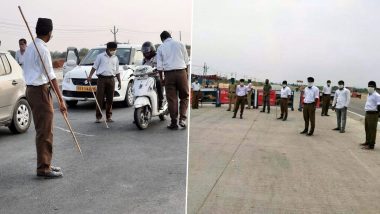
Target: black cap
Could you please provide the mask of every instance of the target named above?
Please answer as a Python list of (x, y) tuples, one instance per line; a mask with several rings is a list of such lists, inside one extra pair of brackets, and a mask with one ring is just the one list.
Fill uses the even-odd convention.
[(309, 82), (314, 82), (314, 78), (312, 77), (308, 77), (307, 80)]
[(38, 20), (36, 26), (36, 34), (39, 35), (44, 36), (49, 34), (53, 29), (53, 24), (51, 19), (45, 18), (38, 18)]
[(107, 49), (113, 49), (117, 48), (117, 43), (115, 42), (108, 42), (106, 46), (107, 46)]
[(244, 79), (240, 79), (240, 82), (244, 82), (245, 80)]
[(167, 31), (163, 31), (160, 35), (160, 37), (162, 42), (166, 40), (167, 38), (171, 38), (171, 34)]
[(339, 80), (341, 81), (338, 81), (338, 85), (344, 85), (344, 81), (343, 80)]
[(327, 83), (331, 83), (331, 81), (329, 80), (327, 80)]
[(372, 87), (376, 88), (376, 82), (374, 81), (369, 81), (368, 83), (368, 87)]
[(282, 83), (282, 84), (286, 84), (287, 86), (287, 81), (285, 79)]

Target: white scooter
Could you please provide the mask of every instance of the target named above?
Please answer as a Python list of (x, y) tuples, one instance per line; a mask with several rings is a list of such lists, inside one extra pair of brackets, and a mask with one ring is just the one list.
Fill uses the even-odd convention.
[(169, 114), (168, 108), (168, 104), (166, 98), (164, 89), (163, 88), (164, 98), (161, 110), (158, 107), (158, 95), (156, 89), (156, 82), (154, 77), (157, 73), (155, 68), (148, 66), (143, 65), (135, 68), (134, 75), (135, 77), (133, 86), (134, 104), (134, 122), (138, 128), (142, 130), (147, 128), (151, 121), (151, 117), (158, 116), (161, 121), (165, 120), (165, 115)]

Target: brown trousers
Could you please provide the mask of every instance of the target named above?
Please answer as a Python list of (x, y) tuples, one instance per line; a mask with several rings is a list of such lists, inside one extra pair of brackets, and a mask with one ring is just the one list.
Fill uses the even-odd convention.
[(30, 86), (27, 87), (26, 92), (27, 99), (31, 108), (36, 132), (36, 136), (35, 141), (36, 141), (37, 163), (37, 173), (46, 173), (50, 171), (53, 149), (53, 117), (54, 113), (52, 97), (49, 90), (50, 90), (48, 85), (36, 86), (38, 87)]
[[(100, 107), (102, 108), (104, 104), (104, 98), (106, 98), (106, 118), (108, 119), (112, 117), (112, 106), (114, 93), (115, 87), (115, 80), (112, 76), (112, 78), (108, 78), (100, 77), (102, 78), (98, 78), (97, 85), (96, 98), (98, 102)], [(102, 118), (101, 110), (96, 105), (96, 116), (97, 120)]]
[(246, 96), (236, 96), (236, 99), (234, 111), (234, 115), (236, 115), (239, 108), (240, 105), (240, 116), (242, 116), (244, 111), (244, 107), (246, 103)]
[[(187, 73), (185, 69), (181, 70), (171, 71), (165, 71), (165, 86), (166, 94), (168, 102), (168, 108), (170, 115), (172, 124), (177, 124), (178, 114), (179, 111), (179, 118), (181, 120), (186, 120), (187, 116), (187, 112), (189, 101), (189, 89)], [(180, 100), (179, 110), (178, 109), (178, 97)]]
[(281, 98), (280, 103), (281, 113), (281, 117), (284, 117), (286, 119), (288, 115), (288, 98)]
[(315, 103), (307, 104), (305, 102), (303, 109), (303, 115), (305, 123), (305, 130), (307, 131), (309, 127), (309, 122), (310, 120), (311, 127), (309, 133), (313, 133), (315, 128), (315, 109), (316, 111)]
[(367, 142), (370, 146), (374, 146), (376, 142), (377, 126), (379, 113), (370, 114), (366, 113), (365, 118), (365, 124), (366, 140), (366, 144)]
[(328, 113), (328, 111), (330, 104), (331, 96), (329, 94), (327, 95), (323, 95), (322, 104), (322, 113), (320, 114), (325, 115), (329, 114)]
[(194, 109), (198, 109), (199, 105), (199, 100), (201, 97), (201, 93), (202, 95), (201, 91), (193, 91), (192, 104), (192, 108)]

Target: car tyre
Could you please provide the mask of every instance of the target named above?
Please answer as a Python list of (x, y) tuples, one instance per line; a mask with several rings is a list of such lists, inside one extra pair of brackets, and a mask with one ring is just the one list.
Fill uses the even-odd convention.
[(126, 107), (131, 107), (133, 105), (134, 99), (132, 91), (132, 82), (129, 82), (127, 88), (125, 98), (123, 102), (123, 106)]
[(78, 100), (69, 100), (71, 101), (66, 101), (67, 106), (71, 108), (77, 107), (76, 106), (78, 102)]
[(17, 134), (26, 132), (30, 126), (32, 119), (32, 114), (31, 109), (26, 99), (22, 99), (17, 102), (17, 103), (13, 112), (12, 121), (9, 127), (8, 127), (12, 133), (13, 133)]

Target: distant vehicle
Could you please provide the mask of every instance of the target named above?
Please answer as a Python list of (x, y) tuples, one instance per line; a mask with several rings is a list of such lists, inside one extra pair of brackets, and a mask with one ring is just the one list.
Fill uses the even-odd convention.
[[(79, 101), (95, 100), (91, 91), (91, 87), (87, 81), (87, 75), (89, 75), (95, 60), (98, 55), (105, 52), (106, 46), (104, 45), (91, 49), (79, 64), (69, 71), (65, 73), (62, 84), (62, 89), (63, 97), (69, 107), (75, 107)], [(118, 44), (118, 46), (116, 54), (119, 60), (119, 68), (122, 85), (120, 91), (115, 83), (114, 102), (121, 102), (125, 107), (129, 107), (133, 105), (132, 85), (134, 80), (133, 71), (135, 67), (142, 64), (143, 56), (141, 49), (141, 45), (122, 44)], [(93, 90), (96, 91), (97, 80), (97, 76), (94, 75), (91, 82)], [(75, 59), (70, 59), (67, 63), (67, 65), (71, 65)]]
[(67, 50), (66, 59), (64, 64), (63, 65), (63, 77), (69, 71), (70, 71), (76, 67), (80, 62), (79, 58), (79, 54), (77, 48), (73, 47), (68, 47)]
[(345, 87), (350, 90), (351, 94), (351, 97), (357, 98), (361, 99), (361, 93), (359, 92), (358, 91), (356, 88), (352, 87)]
[(32, 116), (31, 109), (26, 99), (26, 85), (23, 76), (22, 69), (13, 57), (7, 52), (0, 52), (0, 126), (7, 126), (11, 132), (16, 133), (22, 133), (27, 131), (29, 127), (32, 120)]

